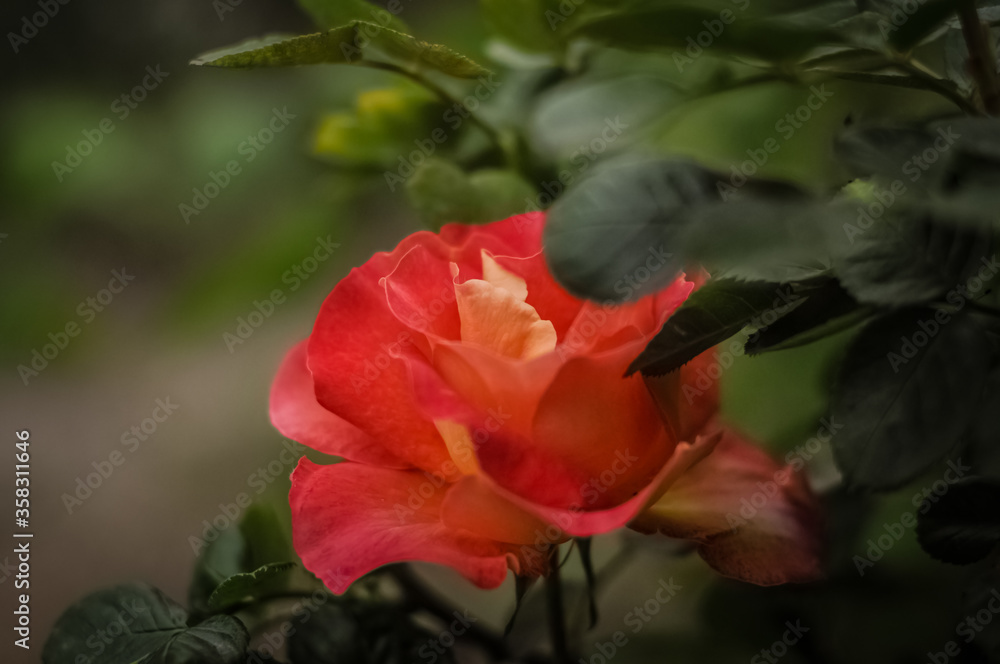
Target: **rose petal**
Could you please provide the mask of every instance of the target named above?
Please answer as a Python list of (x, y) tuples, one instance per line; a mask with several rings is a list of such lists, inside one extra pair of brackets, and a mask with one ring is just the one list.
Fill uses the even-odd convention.
[(358, 578), (382, 565), (407, 561), (423, 561), (450, 566), (481, 588), (496, 588), (504, 581), (510, 563), (517, 567), (516, 557), (504, 545), (443, 525), (440, 515), (441, 504), (449, 487), (419, 472), (380, 468), (349, 462), (322, 466), (303, 458), (292, 475), (291, 503), (294, 545), (306, 568), (313, 572), (335, 593), (342, 593)]
[(803, 477), (781, 467), (764, 452), (727, 430), (714, 452), (679, 478), (655, 503), (633, 522), (632, 527), (641, 532), (656, 532), (700, 542), (699, 552), (710, 565), (724, 575), (761, 585), (815, 580), (821, 576), (819, 512), (817, 503)]
[(307, 366), (307, 342), (301, 342), (292, 349), (283, 361), (276, 376), (270, 395), (270, 416), (275, 427), (285, 436), (326, 454), (334, 455), (355, 461), (395, 468), (404, 468), (409, 465), (358, 428), (324, 408), (316, 400), (312, 375)]
[(516, 544), (531, 544), (544, 537), (548, 524), (501, 497), (479, 478), (474, 476), (467, 476), (456, 483), (450, 488), (441, 508), (441, 520), (451, 528), (464, 529), (477, 535), (492, 540)]

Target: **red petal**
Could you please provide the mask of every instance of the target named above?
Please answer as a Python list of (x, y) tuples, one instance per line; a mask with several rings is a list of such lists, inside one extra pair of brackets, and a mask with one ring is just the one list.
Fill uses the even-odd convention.
[(822, 576), (820, 527), (818, 504), (802, 476), (794, 473), (790, 467), (782, 468), (760, 449), (727, 430), (715, 451), (673, 483), (660, 499), (631, 524), (637, 530), (699, 541), (699, 553), (711, 566), (724, 575), (761, 585), (812, 581)]
[(291, 503), (294, 545), (305, 566), (336, 593), (343, 593), (354, 580), (383, 565), (407, 561), (424, 561), (452, 567), (481, 588), (497, 588), (505, 579), (509, 564), (518, 565), (515, 557), (504, 545), (443, 525), (440, 515), (441, 503), (450, 485), (420, 472), (379, 468), (348, 462), (322, 466), (303, 458), (292, 475)]
[(307, 343), (303, 342), (296, 345), (284, 359), (273, 384), (270, 397), (270, 416), (275, 427), (285, 436), (326, 454), (340, 456), (350, 460), (397, 468), (406, 468), (407, 464), (358, 428), (324, 408), (316, 400), (312, 375), (306, 365)]

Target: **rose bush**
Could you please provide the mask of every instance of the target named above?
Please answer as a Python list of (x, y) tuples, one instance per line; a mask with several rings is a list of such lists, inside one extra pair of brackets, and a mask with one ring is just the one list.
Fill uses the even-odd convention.
[(717, 390), (684, 389), (715, 357), (708, 352), (679, 371), (661, 378), (623, 377), (626, 368), (697, 285), (683, 276), (659, 293), (613, 308), (571, 297), (549, 274), (541, 249), (544, 215), (536, 212), (481, 226), (448, 225), (437, 234), (422, 231), (406, 238), (391, 252), (377, 254), (339, 283), (323, 305), (310, 338), (292, 350), (276, 376), (271, 398), (271, 420), (284, 435), (344, 461), (322, 466), (303, 458), (294, 473), (291, 495), (295, 547), (308, 568), (337, 593), (381, 564), (417, 560), (449, 565), (483, 588), (499, 586), (509, 570), (526, 576), (546, 573), (551, 547), (574, 536), (588, 536), (625, 527), (692, 540), (703, 558), (722, 574), (760, 584), (808, 581), (820, 575), (817, 506), (804, 479), (717, 422)]

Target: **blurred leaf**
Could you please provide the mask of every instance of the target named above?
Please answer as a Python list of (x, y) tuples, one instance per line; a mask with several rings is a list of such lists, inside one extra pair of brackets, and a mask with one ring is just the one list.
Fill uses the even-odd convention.
[(406, 183), (406, 189), (410, 202), (427, 225), (435, 229), (452, 222), (480, 223), (502, 219), (525, 211), (527, 203), (534, 197), (535, 191), (518, 175), (510, 171), (484, 170), (468, 175), (453, 163), (441, 159), (429, 158), (419, 166)]
[(408, 32), (408, 27), (396, 14), (375, 5), (365, 0), (298, 0), (298, 4), (307, 12), (317, 26), (322, 29), (331, 29), (346, 25), (352, 21), (359, 20), (377, 23), (401, 32)]
[(946, 20), (955, 13), (959, 0), (925, 0), (916, 4), (916, 12), (908, 12), (903, 8), (913, 6), (902, 3), (896, 3), (895, 13), (901, 13), (904, 18), (901, 25), (896, 23), (895, 18), (887, 29), (892, 31), (888, 38), (891, 45), (902, 52), (911, 49), (936, 30), (943, 27)]
[(725, 279), (710, 281), (694, 292), (668, 320), (660, 331), (628, 368), (627, 375), (640, 371), (647, 376), (658, 376), (674, 371), (698, 355), (736, 334), (766, 311), (778, 311), (789, 303), (780, 296), (786, 285), (768, 282), (747, 282)]
[[(826, 14), (767, 17), (743, 15), (737, 6), (718, 7), (672, 2), (664, 2), (585, 17), (574, 25), (571, 34), (597, 40), (619, 48), (646, 49), (675, 49), (675, 57), (693, 60), (704, 52), (729, 53), (779, 61), (796, 58), (823, 44), (837, 44), (844, 40), (832, 27)], [(706, 47), (694, 40), (703, 33), (708, 35)], [(837, 7), (837, 17), (846, 18), (848, 13)]]
[[(550, 52), (559, 50), (564, 40), (560, 36), (567, 31), (560, 31), (560, 27), (566, 20), (560, 10), (560, 3), (556, 0), (479, 0), (482, 11), (490, 28), (508, 42), (527, 52)], [(571, 5), (575, 11), (577, 5)]]
[(943, 323), (935, 319), (935, 309), (909, 308), (893, 312), (867, 325), (854, 340), (842, 364), (832, 403), (832, 416), (843, 428), (833, 436), (832, 443), (837, 464), (849, 486), (879, 490), (890, 490), (906, 484), (955, 447), (970, 424), (987, 376), (991, 344), (984, 332), (967, 316), (952, 313)]
[(361, 629), (356, 618), (347, 607), (328, 602), (314, 610), (307, 620), (297, 627), (288, 642), (288, 652), (291, 664), (312, 664), (320, 662), (328, 662), (342, 664), (367, 664), (371, 661), (367, 657)]
[(919, 543), (926, 552), (934, 558), (951, 564), (966, 565), (981, 560), (990, 554), (1000, 543), (1000, 479), (972, 477), (950, 485), (945, 495), (925, 498), (918, 516), (917, 535)]
[(330, 63), (334, 64), (389, 65), (412, 71), (429, 68), (460, 78), (475, 78), (489, 74), (488, 70), (470, 59), (444, 46), (420, 41), (406, 34), (364, 21), (353, 21), (349, 24), (319, 33), (295, 37), (279, 36), (246, 41), (235, 46), (206, 53), (192, 61), (193, 65), (236, 68), (277, 67)]
[(869, 227), (864, 229), (861, 219), (854, 225), (844, 227), (845, 234), (834, 248), (834, 270), (845, 289), (860, 302), (891, 306), (931, 301), (958, 287), (992, 255), (993, 243), (990, 237), (977, 229), (951, 226), (905, 214), (897, 216), (893, 215), (868, 217)]
[(254, 599), (266, 596), (268, 588), (272, 586), (271, 582), (277, 577), (284, 576), (284, 573), (296, 567), (296, 563), (292, 562), (267, 564), (249, 573), (237, 574), (226, 579), (213, 591), (208, 601), (208, 608), (213, 612), (223, 612), (243, 602), (247, 599)]
[(240, 664), (245, 661), (250, 638), (246, 628), (241, 621), (231, 616), (213, 616), (203, 623), (179, 633), (155, 651), (141, 660), (138, 664)]
[[(677, 161), (650, 161), (607, 166), (567, 192), (549, 209), (545, 231), (546, 258), (553, 273), (563, 286), (575, 295), (598, 300), (623, 301), (657, 291), (672, 282), (681, 268), (681, 259), (672, 253), (677, 245), (675, 239), (692, 217), (692, 208), (718, 201), (709, 173), (691, 162)], [(624, 282), (627, 277), (638, 278), (637, 272), (649, 275), (637, 289)], [(655, 270), (648, 265), (651, 260), (655, 261)]]
[(765, 352), (785, 349), (800, 346), (839, 332), (857, 323), (871, 312), (861, 308), (857, 301), (833, 279), (808, 294), (807, 299), (788, 314), (778, 319), (775, 323), (755, 332), (746, 343), (745, 350), (748, 355), (755, 355)]
[[(229, 616), (216, 618), (193, 628), (187, 628), (187, 612), (157, 589), (144, 584), (127, 584), (95, 592), (69, 607), (58, 619), (43, 649), (42, 659), (48, 664), (155, 664), (197, 664), (203, 662), (231, 664), (242, 661), (248, 645), (249, 637), (241, 622)], [(120, 625), (119, 636), (104, 640), (95, 648), (97, 634), (105, 634), (113, 625)]]
[(245, 542), (238, 528), (230, 527), (220, 532), (216, 540), (208, 544), (196, 561), (192, 578), (188, 591), (188, 602), (192, 613), (197, 616), (201, 616), (210, 614), (209, 599), (215, 589), (226, 579), (245, 571), (243, 562), (246, 549)]

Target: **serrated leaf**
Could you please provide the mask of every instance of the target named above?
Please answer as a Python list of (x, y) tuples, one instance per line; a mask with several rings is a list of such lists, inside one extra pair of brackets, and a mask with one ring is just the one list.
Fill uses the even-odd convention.
[(397, 14), (364, 0), (297, 0), (301, 8), (307, 12), (317, 27), (324, 29), (330, 29), (345, 25), (355, 20), (367, 21), (388, 27), (401, 32), (407, 32), (408, 28)]
[(962, 480), (949, 486), (945, 495), (925, 499), (918, 516), (917, 537), (922, 548), (934, 558), (951, 564), (966, 565), (981, 560), (991, 553), (1000, 543), (1000, 479), (975, 477)]
[(752, 355), (804, 345), (838, 332), (859, 322), (870, 313), (861, 308), (857, 301), (834, 280), (830, 281), (811, 292), (803, 303), (771, 325), (755, 331), (748, 339), (744, 347), (747, 354)]
[(890, 490), (906, 484), (955, 447), (969, 426), (987, 376), (991, 345), (987, 336), (976, 323), (960, 313), (936, 320), (936, 311), (928, 308), (908, 308), (893, 312), (867, 325), (853, 341), (842, 364), (832, 401), (832, 417), (843, 426), (833, 437), (832, 444), (837, 464), (849, 486), (877, 490)]
[[(223, 664), (234, 664), (243, 661), (249, 642), (247, 630), (239, 620), (229, 616), (217, 617), (191, 628), (187, 626), (188, 614), (184, 609), (157, 589), (144, 584), (126, 584), (95, 592), (72, 605), (59, 618), (43, 648), (42, 659), (47, 664), (189, 664), (200, 664), (207, 661)], [(95, 648), (96, 638), (110, 633), (114, 638), (104, 638)]]
[(792, 301), (786, 294), (789, 286), (771, 282), (747, 282), (726, 279), (709, 282), (694, 292), (676, 312), (667, 320), (662, 329), (628, 368), (626, 376), (640, 370), (645, 376), (658, 376), (674, 371), (698, 355), (736, 334), (767, 312), (772, 311), (777, 315), (787, 309)]
[(141, 660), (139, 664), (234, 664), (240, 664), (245, 661), (250, 639), (249, 633), (241, 621), (231, 616), (213, 616), (204, 622), (178, 633), (152, 653)]
[(265, 596), (271, 581), (297, 566), (295, 562), (284, 562), (267, 564), (251, 572), (234, 575), (224, 580), (212, 593), (208, 601), (209, 610), (215, 612), (222, 612), (249, 599)]
[(234, 68), (278, 67), (319, 64), (388, 64), (414, 71), (421, 69), (433, 69), (458, 78), (474, 78), (490, 74), (488, 70), (467, 57), (445, 46), (421, 41), (409, 35), (365, 21), (353, 21), (349, 24), (318, 33), (289, 38), (280, 36), (244, 42), (235, 46), (206, 53), (191, 61), (192, 65)]

